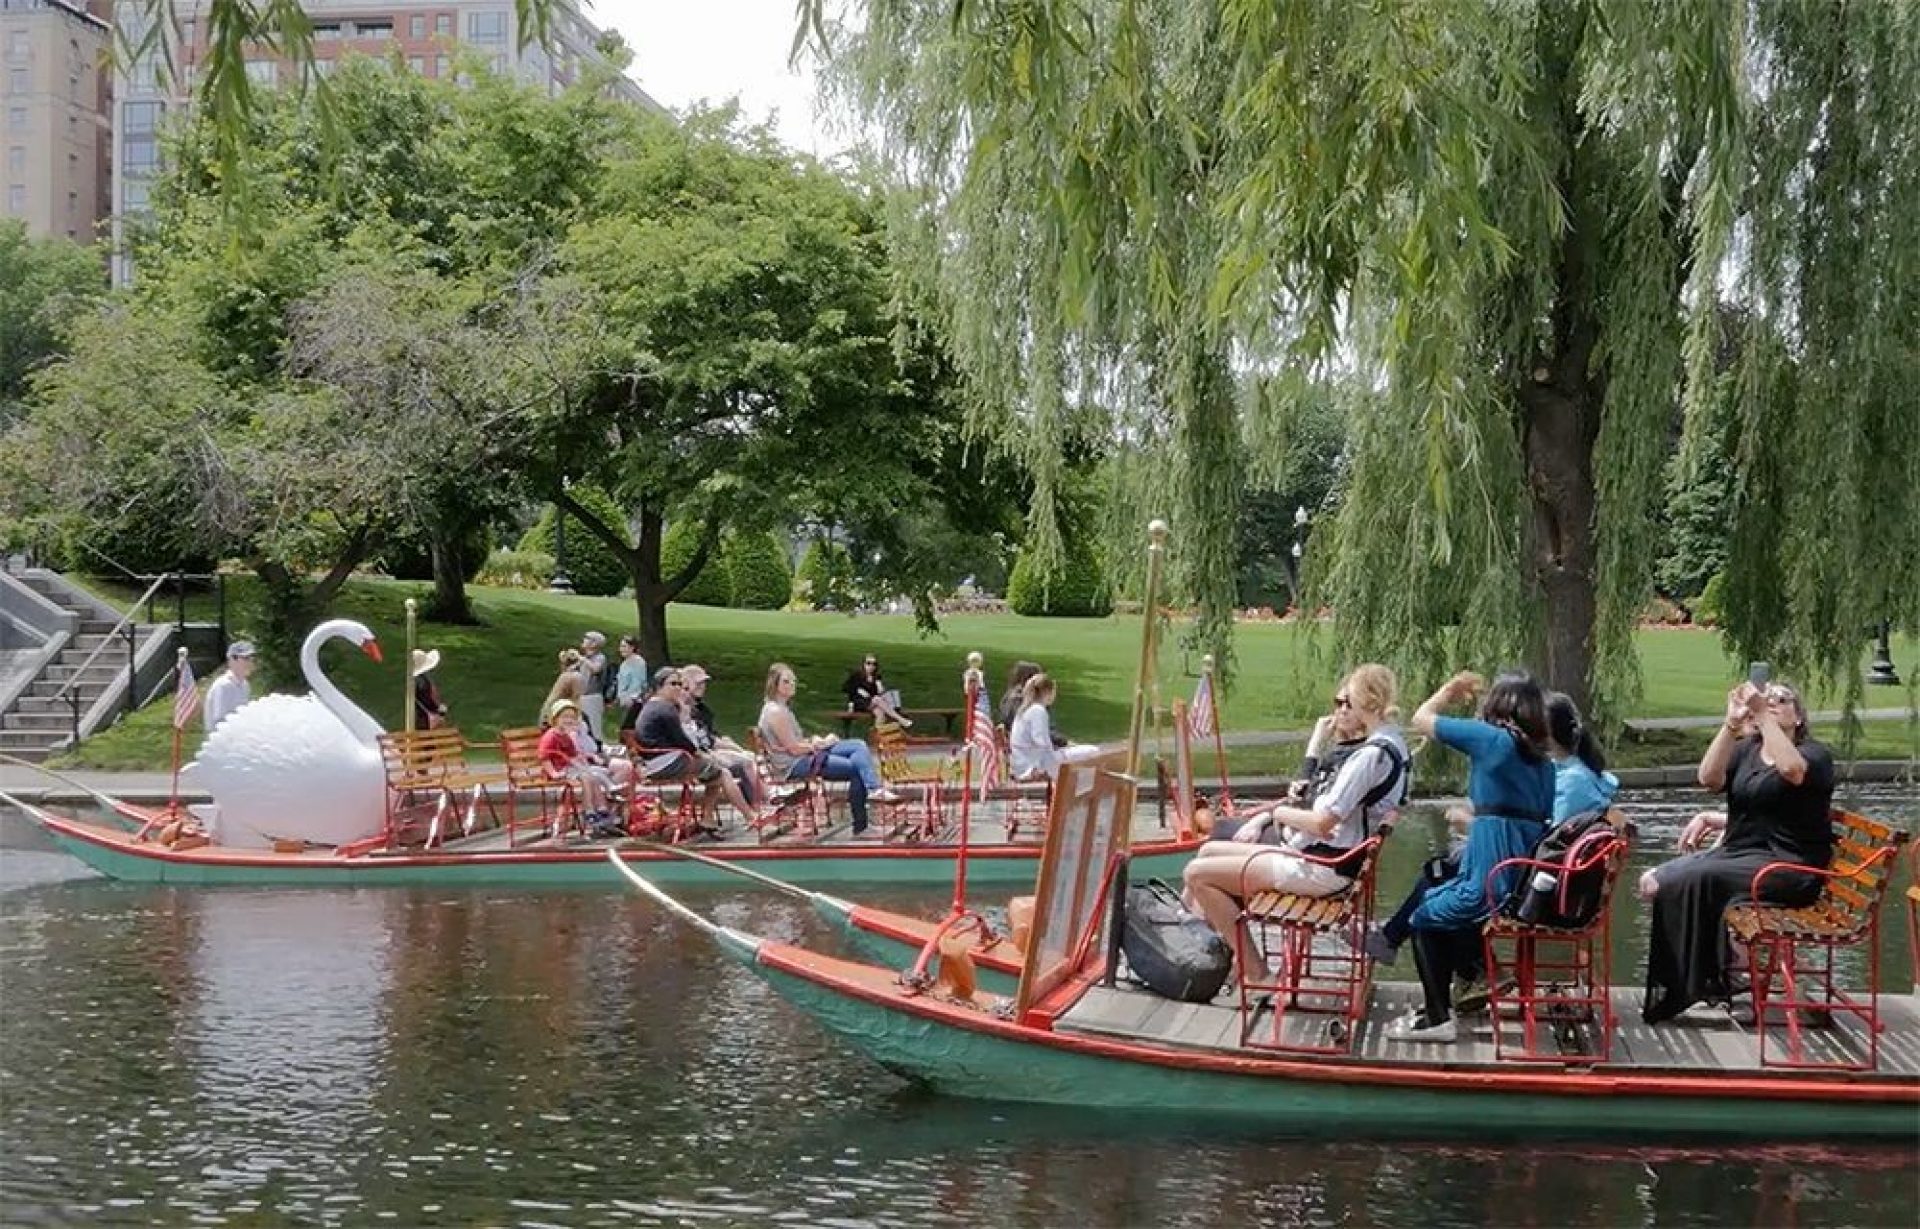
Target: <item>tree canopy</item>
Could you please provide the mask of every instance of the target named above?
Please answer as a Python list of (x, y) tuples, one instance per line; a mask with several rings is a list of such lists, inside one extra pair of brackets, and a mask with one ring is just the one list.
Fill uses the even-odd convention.
[[(1224, 651), (1244, 440), (1284, 446), (1288, 401), (1236, 395), (1236, 386), (1290, 372), (1298, 389), (1335, 370), (1378, 389), (1350, 415), (1338, 517), (1320, 534), (1308, 568), (1337, 615), (1344, 656), (1388, 659), (1427, 679), (1462, 661), (1532, 660), (1558, 686), (1619, 712), (1638, 688), (1629, 632), (1651, 591), (1656, 502), (1676, 403), (1697, 436), (1721, 378), (1734, 388), (1737, 473), (1727, 568), (1733, 640), (1789, 670), (1855, 680), (1863, 631), (1881, 617), (1920, 626), (1920, 416), (1914, 404), (1920, 213), (1920, 115), (1910, 89), (1920, 67), (1920, 25), (1911, 6), (1775, 0), (1704, 6), (1599, 3), (1086, 0), (1054, 5), (870, 0), (854, 29), (829, 30), (821, 0), (803, 0), (801, 26), (833, 57), (838, 91), (878, 132), (886, 167), (903, 187), (893, 215), (895, 248), (947, 328), (977, 395), (973, 420), (1033, 473), (1035, 527), (1044, 542), (1067, 439), (1092, 432), (1154, 454), (1211, 647)], [(1746, 322), (1725, 376), (1715, 372), (1713, 324), (1727, 301)]]

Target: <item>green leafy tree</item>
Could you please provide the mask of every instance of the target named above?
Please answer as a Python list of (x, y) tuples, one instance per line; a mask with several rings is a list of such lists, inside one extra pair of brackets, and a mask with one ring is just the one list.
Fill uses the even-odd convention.
[(721, 556), (729, 586), (728, 604), (738, 609), (777, 610), (786, 606), (791, 599), (794, 577), (786, 548), (780, 536), (772, 531), (746, 531), (729, 535), (722, 543)]
[[(1269, 0), (1092, 0), (1054, 7), (876, 1), (833, 48), (844, 92), (879, 129), (894, 173), (915, 187), (896, 246), (942, 298), (964, 371), (1024, 419), (1001, 432), (1034, 471), (1037, 513), (1048, 512), (1062, 434), (1076, 414), (1135, 420), (1137, 438), (1169, 441), (1175, 515), (1207, 626), (1224, 637), (1219, 609), (1232, 584), (1231, 525), (1240, 490), (1233, 372), (1351, 365), (1382, 391), (1352, 418), (1341, 514), (1318, 534), (1319, 584), (1337, 612), (1344, 655), (1384, 657), (1429, 678), (1462, 661), (1531, 658), (1554, 685), (1619, 711), (1639, 686), (1630, 633), (1650, 589), (1666, 427), (1678, 396), (1697, 432), (1712, 382), (1712, 324), (1723, 293), (1749, 313), (1734, 369), (1740, 404), (1727, 605), (1737, 644), (1795, 670), (1854, 679), (1863, 629), (1883, 616), (1920, 627), (1920, 592), (1905, 561), (1920, 557), (1920, 456), (1912, 407), (1920, 297), (1920, 212), (1900, 206), (1920, 188), (1920, 109), (1910, 105), (1920, 30), (1904, 5), (1845, 6), (1790, 0), (1702, 7), (1561, 3), (1270, 4)], [(805, 0), (801, 26), (823, 42), (824, 3)], [(1096, 379), (1106, 402), (1077, 395)]]
[[(710, 549), (700, 567), (693, 572), (674, 599), (684, 603), (709, 606), (725, 606), (729, 604), (731, 586), (720, 551)], [(685, 571), (701, 548), (704, 526), (695, 520), (679, 520), (666, 528), (660, 551), (662, 574), (677, 575)]]
[(798, 595), (815, 610), (838, 610), (850, 612), (857, 608), (856, 575), (852, 557), (843, 545), (830, 539), (816, 538), (807, 546), (797, 572)]
[(67, 323), (106, 291), (105, 268), (98, 252), (64, 239), (35, 239), (28, 236), (23, 220), (0, 218), (0, 428), (4, 428), (25, 396), (31, 372), (62, 352), (62, 335)]

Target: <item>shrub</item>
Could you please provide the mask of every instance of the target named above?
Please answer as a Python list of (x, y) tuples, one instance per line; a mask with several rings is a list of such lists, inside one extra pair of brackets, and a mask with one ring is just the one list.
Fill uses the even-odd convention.
[[(722, 552), (717, 550), (709, 554), (706, 562), (684, 589), (674, 598), (674, 602), (711, 606), (725, 606), (729, 604), (730, 588)], [(667, 527), (661, 543), (661, 574), (663, 579), (671, 579), (692, 559), (698, 547), (701, 526), (697, 521), (681, 520)]]
[(739, 609), (774, 610), (783, 608), (790, 600), (794, 579), (785, 547), (779, 536), (771, 531), (731, 534), (723, 545), (721, 555), (729, 585), (729, 605)]
[[(630, 579), (624, 564), (601, 539), (570, 518), (567, 526), (565, 568), (576, 592), (584, 595), (611, 596), (620, 593)], [(610, 526), (625, 527), (626, 516), (611, 497), (596, 488), (582, 486), (571, 489), (572, 497)], [(555, 508), (550, 504), (518, 544), (518, 552), (539, 552), (553, 557), (555, 545)]]
[(474, 582), (486, 586), (544, 590), (553, 576), (554, 560), (551, 554), (535, 551), (501, 549), (493, 551), (486, 559)]
[(1071, 537), (1064, 543), (1063, 558), (1058, 568), (1049, 575), (1041, 573), (1030, 552), (1022, 548), (1008, 581), (1007, 600), (1014, 613), (1030, 616), (1067, 617), (1103, 617), (1113, 612), (1112, 592), (1096, 548), (1088, 541)]
[(830, 540), (816, 539), (804, 553), (798, 572), (796, 597), (816, 610), (838, 610), (851, 611), (858, 607), (853, 562), (845, 547)]
[(1726, 587), (1725, 574), (1722, 570), (1710, 577), (1701, 593), (1692, 604), (1692, 612), (1697, 623), (1705, 626), (1718, 627), (1723, 625), (1725, 616), (1725, 593)]

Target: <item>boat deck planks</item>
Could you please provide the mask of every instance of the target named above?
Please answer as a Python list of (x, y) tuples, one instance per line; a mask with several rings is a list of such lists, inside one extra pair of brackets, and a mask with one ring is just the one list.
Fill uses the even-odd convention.
[[(1208, 1004), (1180, 1003), (1125, 985), (1092, 988), (1054, 1026), (1063, 1031), (1227, 1053), (1272, 1055), (1275, 1051), (1240, 1045), (1240, 1011), (1232, 994)], [(1610, 1069), (1746, 1072), (1760, 1071), (1756, 1032), (1715, 1009), (1697, 1008), (1678, 1019), (1654, 1028), (1639, 1021), (1640, 990), (1618, 986), (1612, 991), (1616, 1018)], [(1357, 1032), (1351, 1060), (1359, 1063), (1410, 1064), (1452, 1068), (1494, 1067), (1512, 1070), (1514, 1062), (1496, 1062), (1488, 1016), (1465, 1017), (1469, 1034), (1451, 1046), (1391, 1041), (1385, 1037), (1385, 1025), (1413, 1008), (1420, 999), (1417, 985), (1381, 982), (1374, 987), (1370, 1015)], [(1882, 995), (1878, 1075), (1920, 1077), (1920, 1000), (1909, 994)], [(1840, 1016), (1832, 1028), (1802, 1030), (1809, 1059), (1865, 1058), (1867, 1039), (1857, 1019)], [(1324, 1040), (1330, 1015), (1290, 1012), (1285, 1023), (1287, 1040)], [(1773, 1025), (1768, 1041), (1769, 1053), (1785, 1054), (1786, 1029)], [(1254, 1035), (1271, 1035), (1272, 1017), (1263, 1008)], [(1502, 1020), (1510, 1042), (1519, 1039), (1518, 1020)], [(1806, 1078), (1849, 1078), (1847, 1072), (1804, 1072)], [(1585, 1029), (1583, 1039), (1591, 1045), (1591, 1029)]]

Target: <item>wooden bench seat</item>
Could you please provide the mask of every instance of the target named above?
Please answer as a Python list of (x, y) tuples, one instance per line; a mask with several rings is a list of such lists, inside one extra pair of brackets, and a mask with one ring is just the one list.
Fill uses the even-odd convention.
[[(1878, 1062), (1880, 968), (1879, 915), (1906, 832), (1849, 811), (1832, 811), (1835, 840), (1832, 861), (1826, 869), (1783, 862), (1768, 863), (1753, 875), (1746, 902), (1730, 906), (1723, 917), (1730, 939), (1747, 951), (1761, 1066), (1826, 1067), (1837, 1065), (1808, 1057), (1802, 1031), (1814, 1017), (1847, 1014), (1859, 1018), (1869, 1037), (1865, 1062), (1844, 1061), (1839, 1064), (1849, 1069), (1875, 1069)], [(1811, 905), (1794, 907), (1762, 903), (1764, 880), (1781, 872), (1814, 875), (1823, 881), (1821, 897)], [(1864, 946), (1868, 973), (1865, 993), (1857, 996), (1835, 982), (1837, 951)], [(1768, 1038), (1776, 1023), (1785, 1024), (1787, 1057), (1768, 1059)]]
[(432, 799), (433, 810), (424, 834), (424, 843), (431, 846), (446, 838), (451, 816), (465, 804), (462, 831), (469, 834), (477, 825), (478, 807), (492, 804), (486, 793), (487, 787), (507, 782), (505, 770), (473, 768), (465, 758), (469, 744), (455, 727), (384, 733), (378, 738), (386, 777), (386, 823), (388, 844), (401, 844), (411, 836), (410, 827), (423, 795)]

